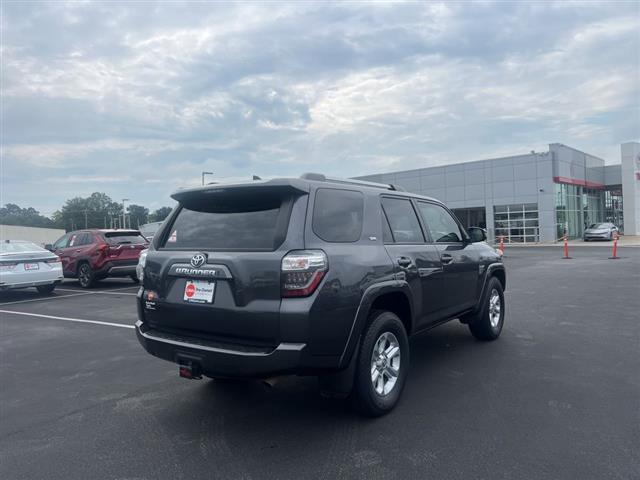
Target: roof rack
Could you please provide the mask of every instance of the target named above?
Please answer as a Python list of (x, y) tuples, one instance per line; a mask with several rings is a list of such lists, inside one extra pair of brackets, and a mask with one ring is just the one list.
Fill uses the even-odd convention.
[(405, 189), (397, 185), (373, 182), (361, 180), (339, 178), (335, 177), (328, 177), (322, 174), (316, 173), (306, 173), (300, 176), (301, 179), (315, 181), (348, 184), (358, 185), (396, 191), (405, 191)]

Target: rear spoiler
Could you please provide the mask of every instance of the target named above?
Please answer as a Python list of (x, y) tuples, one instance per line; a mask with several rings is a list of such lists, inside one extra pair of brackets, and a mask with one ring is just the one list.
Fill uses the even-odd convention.
[(309, 187), (306, 182), (295, 179), (275, 179), (267, 181), (254, 181), (250, 183), (228, 184), (213, 184), (194, 188), (179, 190), (173, 193), (171, 197), (182, 205), (191, 210), (199, 210), (212, 208), (219, 212), (227, 209), (234, 210), (244, 207), (251, 209), (262, 206), (270, 202), (293, 196), (309, 194)]

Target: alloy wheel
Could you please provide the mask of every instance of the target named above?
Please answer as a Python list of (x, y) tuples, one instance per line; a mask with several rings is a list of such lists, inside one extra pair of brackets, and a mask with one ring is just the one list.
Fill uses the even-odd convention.
[(401, 353), (399, 343), (395, 335), (390, 332), (384, 332), (379, 337), (374, 346), (371, 358), (371, 379), (372, 385), (377, 394), (381, 396), (386, 396), (392, 391), (396, 384), (400, 370)]
[(489, 317), (490, 323), (492, 328), (496, 329), (500, 321), (501, 309), (501, 300), (498, 291), (494, 288), (491, 292), (489, 302)]

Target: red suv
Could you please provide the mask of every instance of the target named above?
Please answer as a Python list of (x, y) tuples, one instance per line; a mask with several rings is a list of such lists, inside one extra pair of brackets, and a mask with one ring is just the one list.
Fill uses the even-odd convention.
[(136, 268), (141, 251), (147, 248), (149, 242), (136, 230), (124, 230), (93, 229), (70, 232), (59, 239), (52, 245), (45, 246), (61, 258), (64, 276), (72, 278), (78, 278), (80, 285), (84, 288), (90, 288), (97, 280), (108, 277), (123, 277), (128, 276), (137, 283)]

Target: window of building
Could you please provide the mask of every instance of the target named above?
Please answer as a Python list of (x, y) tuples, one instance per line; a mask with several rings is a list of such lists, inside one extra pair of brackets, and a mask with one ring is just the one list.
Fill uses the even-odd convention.
[(601, 190), (566, 184), (556, 184), (555, 188), (556, 198), (556, 235), (557, 239), (561, 239), (565, 234), (571, 239), (582, 238), (585, 229), (591, 224), (605, 221), (605, 193)]
[(535, 202), (530, 204), (522, 204), (494, 206), (494, 226), (496, 239), (504, 237), (504, 243), (535, 243), (539, 242), (539, 226), (538, 207)]
[(624, 231), (623, 204), (622, 189), (621, 185), (617, 186), (613, 186), (604, 192), (604, 221), (612, 223), (618, 227), (622, 234)]

